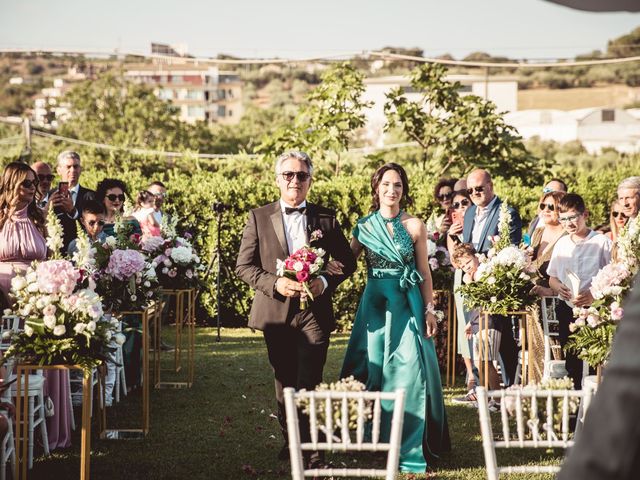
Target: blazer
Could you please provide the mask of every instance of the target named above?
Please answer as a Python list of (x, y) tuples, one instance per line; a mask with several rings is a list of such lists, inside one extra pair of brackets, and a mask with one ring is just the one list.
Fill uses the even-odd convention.
[[(78, 213), (77, 220), (70, 217), (59, 207), (55, 208), (54, 210), (63, 227), (63, 253), (67, 252), (69, 245), (77, 236), (77, 226), (78, 220), (82, 215), (82, 209), (85, 202), (95, 198), (95, 191), (80, 186), (76, 197), (76, 201), (74, 205)], [(51, 192), (52, 193), (58, 189)]]
[[(491, 242), (488, 238), (498, 234), (499, 214), (502, 202), (500, 198), (496, 196), (496, 200), (490, 210), (476, 250), (479, 253), (486, 253), (491, 247)], [(522, 222), (517, 210), (510, 206), (508, 208), (511, 215), (511, 221), (509, 234), (512, 244), (519, 245), (522, 239)], [(477, 205), (471, 205), (465, 212), (463, 231), (463, 243), (472, 243), (472, 235)]]
[[(280, 203), (276, 202), (251, 210), (244, 230), (236, 264), (235, 272), (242, 280), (255, 289), (255, 293), (248, 323), (249, 327), (262, 330), (269, 324), (286, 324), (299, 310), (299, 299), (286, 297), (278, 293), (275, 287), (278, 277), (276, 273), (276, 259), (285, 260), (289, 255)], [(339, 284), (355, 271), (356, 263), (352, 252), (333, 211), (315, 204), (307, 203), (307, 237), (312, 232), (319, 229), (324, 236), (313, 245), (326, 250), (325, 262), (332, 258), (342, 262), (344, 275), (325, 275), (328, 285), (323, 294), (309, 303), (309, 308), (321, 328), (331, 330), (335, 329), (335, 319), (332, 304), (332, 295)]]

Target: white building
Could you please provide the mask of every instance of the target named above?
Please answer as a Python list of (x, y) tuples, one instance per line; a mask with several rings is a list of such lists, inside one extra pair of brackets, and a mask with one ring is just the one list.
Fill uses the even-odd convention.
[[(367, 118), (366, 136), (373, 145), (380, 146), (384, 145), (384, 134), (383, 130), (386, 123), (386, 118), (384, 114), (384, 105), (387, 101), (386, 94), (394, 88), (403, 87), (407, 98), (412, 101), (417, 101), (421, 98), (422, 93), (413, 89), (410, 84), (410, 78), (406, 76), (388, 76), (384, 77), (370, 78), (364, 80), (365, 89), (362, 100), (372, 102), (372, 107), (364, 111)], [(498, 111), (503, 112), (517, 111), (518, 86), (516, 77), (500, 76), (487, 77), (476, 75), (449, 75), (445, 78), (451, 82), (461, 82), (461, 94), (473, 94), (485, 99), (489, 99), (496, 104)]]
[(598, 107), (568, 111), (552, 110), (528, 110), (508, 113), (505, 117), (505, 121), (516, 128), (524, 138), (531, 138), (535, 136), (545, 140), (551, 140), (564, 143), (577, 140), (581, 142), (587, 151), (591, 153), (598, 153), (605, 147), (611, 147), (621, 152), (640, 152), (640, 113), (618, 109)]

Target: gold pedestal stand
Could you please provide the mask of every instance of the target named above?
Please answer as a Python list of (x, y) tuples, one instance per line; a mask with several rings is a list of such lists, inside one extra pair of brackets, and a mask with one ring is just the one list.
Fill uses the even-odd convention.
[[(162, 302), (155, 303), (143, 310), (137, 311), (123, 311), (113, 314), (118, 317), (125, 315), (138, 315), (141, 317), (142, 331), (142, 352), (143, 356), (142, 365), (142, 409), (141, 428), (117, 429), (113, 429), (107, 428), (106, 404), (103, 397), (100, 407), (100, 439), (107, 439), (121, 440), (126, 439), (144, 439), (149, 432), (150, 424), (150, 387), (151, 383), (149, 363), (150, 345), (150, 322), (154, 323), (155, 332), (158, 328), (158, 320), (159, 316), (157, 312), (162, 310)], [(99, 375), (100, 390), (104, 398), (104, 375)]]
[[(28, 429), (29, 407), (28, 395), (29, 391), (29, 375), (36, 370), (58, 370), (83, 369), (78, 365), (60, 365), (44, 366), (25, 364), (17, 364), (16, 369), (16, 432), (15, 436), (16, 458), (16, 470), (13, 477), (19, 480), (26, 480), (28, 469)], [(91, 411), (92, 379), (91, 373), (83, 372), (83, 390), (81, 434), (80, 480), (89, 480), (90, 476)]]
[[(191, 388), (194, 380), (195, 368), (195, 325), (196, 321), (195, 310), (195, 306), (196, 288), (189, 289), (162, 289), (163, 296), (175, 298), (175, 325), (176, 331), (174, 357), (174, 368), (167, 370), (179, 373), (182, 369), (183, 328), (186, 328), (186, 334), (187, 340), (186, 344), (187, 370), (186, 378), (182, 381), (161, 381), (160, 355), (154, 357), (155, 379), (155, 389), (174, 388)], [(157, 336), (158, 348), (160, 343), (161, 322), (158, 322), (158, 327), (156, 332)], [(169, 298), (167, 298), (165, 303), (169, 303)], [(159, 347), (157, 350), (160, 353)]]
[[(526, 385), (531, 376), (532, 362), (527, 360), (527, 352), (531, 353), (533, 351), (532, 340), (527, 334), (527, 318), (529, 312), (524, 310), (507, 312), (505, 316), (509, 317), (518, 316), (521, 347), (521, 370), (520, 381), (521, 385)], [(489, 339), (487, 333), (489, 322), (489, 317), (493, 313), (485, 311), (480, 311), (479, 322), (480, 341), (483, 342), (482, 349), (484, 356), (488, 358)], [(483, 360), (484, 365), (479, 369), (480, 383), (488, 390), (488, 372), (489, 360)]]

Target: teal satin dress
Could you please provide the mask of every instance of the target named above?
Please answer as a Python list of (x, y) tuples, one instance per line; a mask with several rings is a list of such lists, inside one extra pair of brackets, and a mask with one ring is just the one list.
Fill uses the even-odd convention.
[[(352, 235), (364, 246), (368, 268), (368, 281), (358, 308), (342, 369), (341, 378), (352, 375), (365, 384), (369, 391), (393, 391), (402, 387), (406, 393), (406, 400), (400, 459), (400, 471), (417, 473), (424, 472), (428, 464), (441, 453), (450, 449), (450, 441), (437, 358), (433, 340), (424, 338), (424, 305), (419, 286), (423, 279), (416, 269), (413, 242), (400, 220), (402, 213), (392, 219), (384, 219), (378, 211), (358, 221)], [(392, 409), (383, 402), (384, 412), (384, 434), (389, 435)], [(385, 223), (392, 223), (393, 237), (388, 230)]]

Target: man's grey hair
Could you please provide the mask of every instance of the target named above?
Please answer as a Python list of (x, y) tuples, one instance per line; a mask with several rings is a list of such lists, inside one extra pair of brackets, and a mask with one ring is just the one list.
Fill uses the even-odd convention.
[(636, 189), (640, 194), (640, 176), (632, 176), (624, 179), (618, 184), (617, 190), (626, 189)]
[(311, 159), (308, 154), (304, 152), (296, 150), (292, 150), (282, 154), (276, 159), (275, 166), (275, 171), (276, 175), (283, 172), (279, 171), (282, 163), (289, 158), (293, 158), (301, 161), (305, 163), (307, 167), (309, 175), (313, 175), (313, 167)]
[(62, 162), (64, 160), (68, 158), (72, 158), (71, 159), (80, 161), (80, 156), (77, 152), (70, 150), (65, 150), (58, 155), (57, 160), (57, 165), (59, 166)]

